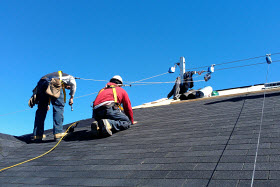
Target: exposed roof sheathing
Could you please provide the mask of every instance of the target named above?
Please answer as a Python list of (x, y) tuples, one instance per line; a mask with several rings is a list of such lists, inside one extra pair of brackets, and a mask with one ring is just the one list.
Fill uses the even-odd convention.
[[(251, 182), (254, 164), (264, 96), (262, 92), (248, 95), (244, 95), (217, 97), (210, 99), (202, 99), (191, 102), (184, 102), (175, 104), (134, 110), (135, 119), (138, 123), (127, 130), (114, 134), (109, 138), (92, 139), (89, 132), (91, 119), (81, 121), (73, 134), (68, 137), (51, 153), (34, 161), (15, 167), (0, 173), (0, 184), (4, 186), (34, 186), (38, 185), (73, 186), (249, 186)], [(254, 186), (279, 186), (280, 177), (280, 95), (278, 91), (266, 93), (263, 121), (255, 175)], [(17, 142), (21, 145), (0, 158), (0, 167), (2, 168), (42, 154), (56, 144), (51, 141), (51, 131), (47, 131), (48, 139), (45, 143), (36, 144), (32, 143), (27, 144), (21, 140), (28, 142), (28, 136), (22, 137)], [(1, 142), (6, 140), (0, 134)]]

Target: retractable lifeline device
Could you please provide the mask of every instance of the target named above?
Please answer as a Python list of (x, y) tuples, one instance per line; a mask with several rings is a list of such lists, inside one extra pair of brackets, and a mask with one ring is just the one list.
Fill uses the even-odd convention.
[[(177, 66), (180, 68), (180, 76), (181, 80), (184, 80), (185, 68), (185, 59), (184, 57), (180, 57), (180, 62), (174, 64), (174, 66), (170, 67), (168, 71), (168, 73), (175, 73), (175, 70)], [(208, 69), (207, 71), (201, 70), (203, 71), (194, 71), (194, 74), (198, 73), (200, 75), (205, 72), (207, 72), (204, 77), (204, 80), (207, 81), (211, 78), (211, 74), (214, 73), (214, 68), (215, 64), (212, 64)]]

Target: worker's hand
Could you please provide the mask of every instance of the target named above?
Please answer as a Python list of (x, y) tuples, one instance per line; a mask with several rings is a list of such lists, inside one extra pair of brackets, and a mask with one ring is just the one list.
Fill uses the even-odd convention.
[(69, 105), (73, 105), (73, 98), (70, 98), (69, 101)]
[(47, 111), (51, 110), (50, 109), (50, 105), (48, 105), (48, 107)]
[(134, 121), (133, 124), (137, 124), (138, 122), (139, 121)]
[(69, 89), (68, 90), (72, 87), (69, 85), (64, 85), (65, 89)]

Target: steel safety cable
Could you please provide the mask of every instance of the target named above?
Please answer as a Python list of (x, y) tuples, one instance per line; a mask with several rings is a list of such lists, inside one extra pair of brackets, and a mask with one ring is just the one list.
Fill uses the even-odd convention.
[(93, 79), (89, 79), (77, 77), (74, 78), (77, 79), (90, 81), (103, 82), (108, 82), (108, 80), (101, 80)]
[[(134, 85), (138, 83), (145, 83), (145, 85), (148, 84), (153, 84), (168, 83), (175, 83), (173, 82), (155, 82), (157, 83), (153, 82), (142, 82), (143, 80), (147, 80), (155, 77), (163, 75), (169, 73), (168, 72), (154, 76), (148, 78), (133, 82), (131, 82), (129, 83)], [(245, 67), (258, 65), (262, 64), (266, 64), (266, 62), (260, 62), (262, 63), (247, 64), (249, 65), (236, 66), (225, 68), (219, 69), (215, 69), (215, 71), (227, 70), (228, 69), (240, 68)], [(199, 77), (203, 75), (201, 74), (202, 75), (194, 76), (193, 78)], [(191, 81), (194, 82), (199, 82), (204, 80), (200, 80), (198, 81)], [(275, 60), (277, 61), (272, 61), (275, 62), (280, 62), (280, 60)], [(253, 57), (255, 58), (250, 58), (253, 59), (258, 57)], [(206, 66), (204, 67), (208, 67), (210, 66)], [(263, 57), (265, 56), (260, 56)], [(127, 82), (129, 82), (128, 80)]]
[(255, 57), (244, 59), (234, 61), (221, 63), (217, 64), (214, 64), (217, 66), (227, 64), (239, 62), (250, 60), (257, 59), (258, 58), (262, 58), (266, 56), (264, 55), (256, 57)]
[[(223, 65), (233, 63), (245, 61), (259, 58), (264, 57), (266, 56), (260, 56), (258, 57), (249, 58), (245, 59), (239, 60), (228, 62), (223, 63), (215, 64), (215, 66)], [(210, 66), (204, 66), (200, 67), (194, 68), (192, 69), (197, 69), (209, 67)]]
[[(140, 82), (142, 83), (142, 81), (146, 80), (160, 76), (164, 75), (169, 73), (170, 72), (165, 72), (167, 73), (164, 73), (150, 77), (136, 81), (132, 82), (128, 81), (125, 82), (128, 82), (130, 84), (134, 84)], [(190, 70), (202, 68), (208, 67), (210, 66), (205, 66), (203, 67), (194, 68), (190, 69), (186, 69), (186, 70)], [(250, 59), (261, 58), (259, 57), (255, 57), (254, 58), (250, 58)], [(238, 60), (240, 61), (244, 61), (245, 59), (241, 60)], [(236, 61), (234, 61), (230, 63), (236, 62), (238, 61)], [(200, 74), (199, 76), (195, 76), (197, 77), (201, 76)], [(260, 56), (263, 57), (265, 56)], [(222, 64), (217, 64), (220, 65)], [(248, 60), (247, 58), (246, 60)]]
[[(264, 109), (265, 103), (266, 89), (264, 89), (264, 93), (263, 102), (262, 108), (261, 119), (259, 128), (258, 139), (257, 144), (255, 157), (254, 164), (253, 172), (252, 174), (251, 187), (253, 187), (254, 180), (256, 167), (257, 162), (257, 158), (259, 149), (260, 139), (262, 128), (263, 121)], [(271, 64), (268, 64), (266, 75), (266, 79), (265, 83), (267, 83), (269, 70), (269, 65)]]
[[(244, 67), (258, 65), (263, 64), (267, 64), (267, 62), (260, 62), (262, 63), (257, 63), (251, 64), (240, 66), (236, 66), (225, 68), (219, 69), (215, 69), (215, 71), (219, 71), (224, 70), (231, 69)], [(273, 63), (276, 62), (280, 62), (280, 60), (275, 60), (277, 61), (273, 61)]]
[[(132, 81), (134, 82), (130, 81), (123, 81), (126, 83), (132, 84), (140, 82), (146, 80), (161, 76), (169, 73), (170, 72), (167, 72), (160, 74), (150, 77), (142, 79), (137, 81)], [(88, 79), (77, 77), (74, 78), (76, 79), (85, 80), (92, 81), (107, 82), (109, 81), (107, 80), (102, 80), (92, 79)]]
[(249, 65), (236, 66), (225, 68), (217, 69), (214, 71), (219, 71), (229, 69), (239, 68), (244, 67), (258, 65), (262, 64), (266, 64), (266, 62), (261, 62), (262, 63), (247, 64)]
[(76, 97), (74, 98), (76, 99), (84, 97), (91, 95), (93, 95), (99, 92), (94, 92), (89, 94), (88, 94)]
[[(133, 84), (134, 84), (139, 82), (153, 78), (161, 76), (169, 73), (170, 72), (167, 72), (160, 74), (150, 77), (142, 79), (137, 81), (131, 82), (128, 83)], [(126, 82), (128, 82), (127, 80)]]
[[(258, 65), (263, 64), (267, 64), (267, 62), (260, 62), (262, 63), (247, 64), (249, 65), (236, 66), (225, 68), (219, 69), (215, 69), (215, 71), (220, 71), (229, 69), (240, 68), (245, 67)], [(163, 83), (161, 84), (170, 83), (175, 83), (175, 81), (171, 81), (167, 82), (140, 82), (138, 83), (142, 83), (146, 85), (149, 84), (159, 84)], [(196, 81), (183, 81), (180, 83), (191, 82), (200, 82), (205, 80), (198, 80)], [(195, 76), (192, 77), (194, 78), (199, 77), (203, 75), (202, 73), (201, 75)], [(280, 60), (274, 60), (276, 61), (272, 61), (275, 62), (280, 62)], [(132, 86), (139, 85), (141, 85), (137, 83)]]
[[(240, 68), (249, 66), (253, 66), (262, 64), (266, 64), (268, 62), (260, 62), (262, 63), (247, 64), (248, 65), (236, 66), (226, 68), (216, 69), (214, 70), (216, 71), (226, 70), (229, 69)], [(165, 73), (154, 76), (148, 78), (133, 82), (128, 81), (126, 82), (131, 82), (129, 83), (135, 85), (135, 84), (139, 85), (136, 83), (145, 83), (145, 85), (151, 83), (151, 84), (155, 84), (155, 82), (141, 82), (144, 80), (148, 80), (148, 79), (163, 75), (168, 73), (169, 72)], [(175, 83), (173, 82), (156, 82), (156, 84), (165, 83)], [(199, 77), (204, 75), (202, 73), (201, 75), (193, 76), (193, 78)], [(274, 60), (276, 61), (272, 61), (275, 62), (280, 62), (280, 60)], [(198, 81), (197, 82), (203, 81), (204, 80), (200, 80)], [(210, 66), (206, 66), (204, 67), (208, 67)], [(196, 81), (192, 81), (195, 82), (196, 82)], [(264, 57), (263, 55), (262, 57)], [(254, 58), (256, 58), (255, 56)], [(198, 69), (197, 67), (196, 69)], [(189, 70), (191, 70), (190, 68)], [(206, 70), (205, 72), (207, 72)]]
[[(153, 84), (168, 83), (175, 83), (175, 81), (163, 82), (142, 82), (142, 81), (150, 79), (156, 77), (164, 75), (169, 73), (170, 72), (165, 72), (167, 73), (164, 73), (157, 75), (147, 78), (132, 82), (130, 81), (125, 81), (131, 85), (133, 84), (134, 87), (136, 84), (139, 85), (144, 85), (141, 83), (145, 83), (145, 85), (146, 85), (150, 83)], [(202, 75), (194, 76), (192, 77), (194, 78), (199, 77), (203, 75), (201, 74)], [(198, 80), (200, 81), (196, 81), (199, 82), (204, 80)], [(190, 82), (192, 81), (187, 81)], [(194, 82), (193, 80), (192, 82)], [(141, 84), (138, 84), (139, 83)]]
[[(167, 82), (143, 82), (137, 83), (131, 86), (139, 85), (143, 84), (141, 83), (146, 84), (164, 84), (175, 83), (175, 81), (171, 81)], [(199, 80), (195, 81), (183, 81), (179, 83), (193, 82), (197, 82), (206, 81), (204, 80)]]
[(4, 114), (0, 115), (0, 117), (8, 115), (22, 112), (26, 111), (31, 110), (31, 108), (29, 109), (21, 110), (17, 111)]
[[(214, 65), (216, 66), (228, 64), (233, 63), (240, 62), (244, 61), (251, 60), (259, 58), (266, 57), (266, 55), (264, 55), (260, 56), (254, 57), (243, 59), (232, 61), (222, 63), (216, 64)], [(202, 66), (200, 67), (196, 67), (189, 69), (185, 69), (188, 70), (197, 69), (206, 68), (210, 66)], [(278, 53), (273, 53), (269, 55), (271, 56), (280, 54), (280, 52), (276, 52)]]
[(275, 55), (280, 54), (280, 52), (276, 52), (278, 53), (273, 53), (270, 55)]

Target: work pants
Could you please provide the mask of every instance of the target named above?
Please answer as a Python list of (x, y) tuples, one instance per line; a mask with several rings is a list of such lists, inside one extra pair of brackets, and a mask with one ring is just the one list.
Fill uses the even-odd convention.
[(113, 107), (115, 106), (107, 108), (105, 107), (101, 109), (93, 110), (93, 115), (92, 117), (97, 121), (98, 121), (102, 119), (107, 119), (110, 124), (112, 127), (113, 132), (117, 132), (119, 131), (128, 129), (130, 127), (131, 123), (130, 119), (118, 108)]
[[(45, 93), (48, 83), (46, 80), (41, 79), (38, 83), (37, 86), (38, 92), (37, 94), (39, 102), (38, 105), (38, 109), (37, 109), (35, 118), (33, 134), (35, 136), (42, 136), (44, 132), (44, 123), (46, 116), (48, 108), (49, 100), (50, 96), (49, 96)], [(63, 133), (63, 125), (64, 115), (63, 117), (65, 103), (64, 102), (64, 97), (63, 90), (61, 89), (59, 98), (57, 98), (51, 97), (51, 102), (53, 106), (53, 134)]]
[(179, 99), (181, 90), (181, 78), (179, 77), (177, 77), (175, 83), (175, 84), (170, 92), (167, 97), (170, 98), (172, 95), (174, 100), (175, 100)]

